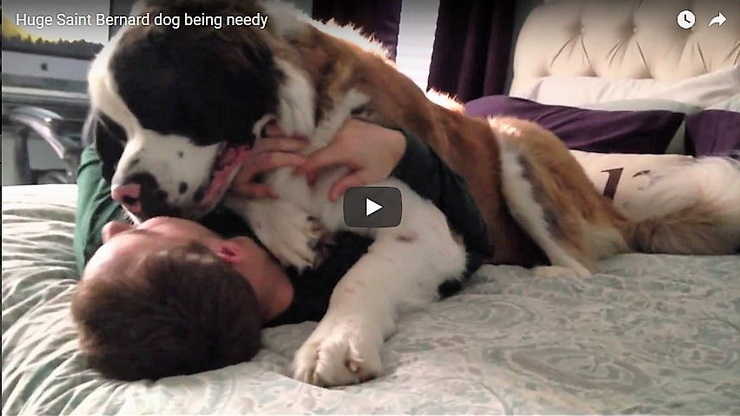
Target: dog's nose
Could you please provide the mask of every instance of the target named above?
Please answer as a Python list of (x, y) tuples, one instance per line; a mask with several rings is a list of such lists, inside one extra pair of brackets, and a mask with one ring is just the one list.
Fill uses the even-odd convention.
[(137, 183), (128, 183), (121, 185), (112, 187), (111, 194), (112, 199), (126, 207), (126, 209), (135, 214), (141, 212), (141, 203), (140, 199), (141, 191), (141, 184)]
[(141, 172), (130, 176), (121, 183), (114, 183), (111, 189), (111, 198), (118, 202), (128, 211), (143, 220), (156, 216), (165, 215), (176, 216), (176, 210), (172, 207), (168, 205), (168, 196), (167, 192), (161, 189), (156, 179), (149, 173)]

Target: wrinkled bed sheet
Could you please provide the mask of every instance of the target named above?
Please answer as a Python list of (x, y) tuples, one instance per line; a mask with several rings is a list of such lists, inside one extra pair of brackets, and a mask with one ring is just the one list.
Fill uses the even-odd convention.
[(292, 355), (316, 324), (312, 323), (285, 326), (264, 331), (265, 348), (252, 362), (194, 376), (169, 378), (156, 382), (121, 383), (104, 380), (87, 368), (76, 348), (75, 332), (70, 319), (69, 302), (78, 278), (71, 249), (76, 189), (71, 185), (3, 188), (2, 338), (3, 414), (152, 414), (339, 413), (531, 414), (618, 413), (727, 414), (740, 411), (740, 256), (691, 257), (627, 254), (602, 262), (602, 272), (587, 280), (538, 279), (522, 267), (483, 267), (462, 294), (401, 317), (397, 332), (382, 350), (385, 369), (381, 378), (359, 385), (325, 390), (295, 381), (284, 375)]

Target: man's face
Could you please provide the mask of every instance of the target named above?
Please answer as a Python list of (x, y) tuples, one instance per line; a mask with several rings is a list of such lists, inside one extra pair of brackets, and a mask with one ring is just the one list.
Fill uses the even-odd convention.
[(155, 217), (136, 226), (121, 222), (110, 222), (102, 229), (103, 241), (106, 245), (116, 239), (116, 244), (126, 244), (131, 241), (148, 245), (160, 246), (166, 248), (174, 244), (192, 242), (207, 243), (211, 241), (221, 239), (218, 235), (197, 223), (182, 219), (170, 217)]
[(192, 242), (198, 242), (210, 248), (219, 237), (207, 229), (194, 222), (170, 217), (155, 217), (136, 226), (121, 222), (110, 222), (103, 227), (102, 235), (104, 244), (98, 249), (87, 265), (85, 271), (85, 276), (91, 276), (110, 267), (116, 268), (124, 263), (132, 265), (149, 253), (188, 244)]
[(132, 266), (149, 253), (185, 245), (195, 242), (207, 247), (216, 255), (226, 261), (254, 285), (260, 277), (282, 272), (266, 251), (249, 238), (243, 237), (225, 240), (217, 234), (197, 223), (183, 219), (168, 217), (155, 217), (136, 226), (121, 222), (109, 222), (103, 229), (103, 244), (89, 261), (85, 269), (84, 277), (98, 275), (105, 271), (122, 270)]

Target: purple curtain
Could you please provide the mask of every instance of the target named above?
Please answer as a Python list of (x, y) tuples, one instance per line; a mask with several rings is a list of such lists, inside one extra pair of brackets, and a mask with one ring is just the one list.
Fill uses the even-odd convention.
[(439, 12), (428, 81), (428, 87), (449, 93), (464, 102), (483, 96), (504, 93), (514, 24), (515, 2), (507, 0), (474, 0), (470, 1), (448, 0), (440, 0)]
[(348, 1), (344, 0), (313, 0), (312, 17), (317, 20), (326, 21), (332, 19), (343, 25), (351, 23), (359, 28), (364, 35), (374, 35), (377, 40), (384, 44), (389, 51), (391, 59), (395, 60), (397, 48), (401, 8), (401, 0)]

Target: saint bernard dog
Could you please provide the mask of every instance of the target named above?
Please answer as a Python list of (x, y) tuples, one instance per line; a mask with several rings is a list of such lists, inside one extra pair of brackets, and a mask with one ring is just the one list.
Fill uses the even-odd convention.
[[(628, 251), (713, 254), (734, 253), (740, 245), (740, 195), (716, 190), (739, 189), (738, 166), (727, 162), (708, 172), (706, 194), (690, 201), (665, 199), (661, 216), (632, 222), (597, 192), (576, 160), (554, 135), (532, 123), (514, 118), (470, 118), (451, 106), (436, 105), (406, 77), (395, 69), (381, 48), (350, 29), (314, 22), (288, 4), (235, 0), (147, 0), (135, 7), (137, 14), (268, 16), (265, 30), (252, 26), (190, 27), (127, 26), (96, 57), (89, 74), (89, 89), (98, 150), (114, 196), (137, 221), (161, 215), (198, 219), (222, 202), (247, 219), (264, 245), (283, 263), (301, 268), (311, 267), (316, 259), (314, 217), (329, 233), (345, 229), (340, 201), (332, 204), (326, 197), (328, 186), (344, 172), (340, 169), (328, 170), (313, 188), (286, 168), (270, 174), (264, 179), (281, 198), (274, 200), (236, 200), (224, 196), (246, 152), (258, 140), (263, 126), (273, 118), (286, 133), (308, 136), (311, 144), (307, 154), (326, 145), (345, 121), (353, 116), (407, 132), (426, 142), (465, 180), (488, 225), (493, 262), (532, 266), (538, 253), (545, 255), (550, 265), (536, 269), (538, 274), (586, 277), (597, 270), (597, 259)], [(372, 248), (346, 274), (335, 289), (326, 315), (293, 359), (293, 377), (307, 382), (329, 386), (359, 382), (376, 376), (381, 370), (380, 350), (385, 339), (393, 332), (395, 318), (400, 309), (434, 300), (441, 282), (462, 275), (466, 260), (465, 249), (450, 230), (442, 213), (399, 181), (390, 178), (381, 184), (402, 189), (404, 212), (399, 228), (350, 230), (374, 237)]]

